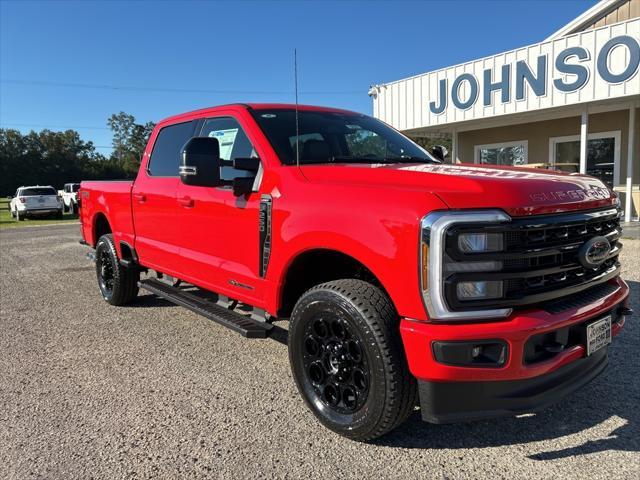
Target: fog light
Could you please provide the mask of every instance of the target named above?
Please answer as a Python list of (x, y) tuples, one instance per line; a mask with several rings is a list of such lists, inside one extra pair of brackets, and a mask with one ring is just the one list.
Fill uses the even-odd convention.
[(458, 236), (458, 246), (461, 252), (467, 253), (492, 252), (503, 251), (503, 235), (499, 233), (463, 233)]
[(481, 281), (477, 282), (462, 282), (458, 283), (456, 289), (458, 298), (462, 301), (474, 300), (491, 299), (501, 298), (503, 295), (503, 285), (502, 281)]
[(432, 346), (433, 354), (436, 361), (443, 364), (454, 366), (500, 367), (506, 363), (508, 358), (508, 348), (506, 343), (501, 340), (482, 340), (472, 341), (433, 341)]

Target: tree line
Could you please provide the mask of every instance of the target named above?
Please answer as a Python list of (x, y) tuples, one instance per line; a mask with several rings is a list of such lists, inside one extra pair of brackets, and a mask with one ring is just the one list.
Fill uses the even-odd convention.
[(45, 129), (38, 132), (34, 131), (24, 134), (16, 129), (0, 128), (0, 195), (13, 195), (19, 186), (28, 185), (51, 185), (60, 190), (65, 183), (73, 183), (91, 179), (108, 180), (134, 178), (139, 167), (140, 159), (149, 136), (155, 125), (152, 121), (142, 124), (137, 123), (134, 116), (123, 112), (109, 116), (107, 124), (113, 133), (113, 148), (110, 155), (106, 156), (97, 151), (92, 141), (83, 141), (77, 131), (71, 129), (61, 132)]

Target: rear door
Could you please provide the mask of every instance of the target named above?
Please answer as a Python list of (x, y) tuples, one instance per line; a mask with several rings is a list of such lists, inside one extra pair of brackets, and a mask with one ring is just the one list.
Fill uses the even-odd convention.
[(135, 247), (141, 263), (156, 270), (175, 276), (180, 269), (179, 250), (180, 236), (179, 229), (179, 214), (182, 213), (176, 201), (176, 193), (179, 183), (178, 170), (181, 148), (193, 136), (195, 121), (189, 121), (165, 126), (157, 133), (146, 168), (141, 168), (132, 189), (132, 207), (136, 238)]

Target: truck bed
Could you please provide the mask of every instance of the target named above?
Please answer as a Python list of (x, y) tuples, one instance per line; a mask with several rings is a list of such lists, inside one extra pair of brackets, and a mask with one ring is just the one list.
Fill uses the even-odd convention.
[(95, 214), (102, 214), (108, 221), (112, 229), (116, 246), (121, 241), (126, 241), (129, 245), (134, 246), (134, 230), (131, 201), (132, 180), (118, 180), (116, 181), (82, 181), (78, 196), (80, 203), (80, 220), (83, 239), (91, 246), (95, 246), (100, 234), (100, 215)]

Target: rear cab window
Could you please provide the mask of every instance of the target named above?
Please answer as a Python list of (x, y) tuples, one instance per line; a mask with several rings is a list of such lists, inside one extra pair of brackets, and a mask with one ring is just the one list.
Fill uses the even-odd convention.
[(188, 140), (193, 136), (195, 123), (192, 121), (165, 126), (161, 129), (155, 141), (149, 162), (147, 168), (148, 175), (159, 177), (177, 177), (179, 167), (181, 150)]
[(57, 195), (57, 192), (53, 188), (49, 187), (33, 187), (31, 188), (26, 188), (19, 191), (19, 196), (38, 196)]

